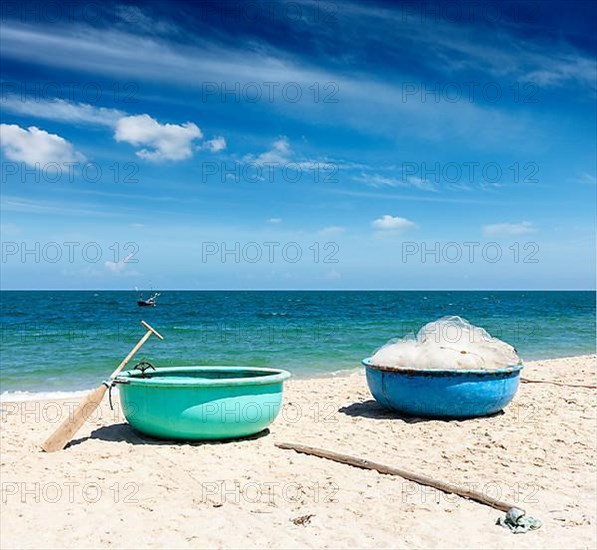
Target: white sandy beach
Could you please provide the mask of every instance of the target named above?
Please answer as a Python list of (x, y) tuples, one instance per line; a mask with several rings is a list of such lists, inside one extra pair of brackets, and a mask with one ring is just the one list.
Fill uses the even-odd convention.
[[(341, 548), (596, 548), (597, 523), (596, 416), (595, 389), (524, 383), (505, 413), (489, 418), (450, 422), (404, 419), (377, 406), (370, 396), (363, 373), (350, 376), (290, 381), (286, 385), (284, 410), (264, 437), (227, 443), (179, 444), (149, 440), (133, 432), (106, 400), (98, 417), (84, 425), (73, 444), (61, 452), (46, 455), (38, 446), (69, 411), (68, 401), (6, 403), (2, 404), (1, 469), (2, 493), (1, 548)], [(544, 523), (538, 531), (515, 535), (494, 524), (503, 513), (475, 502), (407, 482), (402, 479), (276, 448), (275, 442), (296, 442), (346, 453), (425, 474), (456, 484), (466, 484), (520, 506)], [(595, 384), (596, 361), (595, 355), (528, 363), (522, 376), (578, 384)]]

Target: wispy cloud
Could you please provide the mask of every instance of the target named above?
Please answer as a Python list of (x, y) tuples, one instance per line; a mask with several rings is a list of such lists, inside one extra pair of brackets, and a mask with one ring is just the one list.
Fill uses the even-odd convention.
[(511, 201), (493, 200), (481, 199), (465, 197), (450, 197), (437, 194), (416, 194), (416, 195), (389, 193), (360, 191), (356, 191), (344, 189), (331, 189), (324, 191), (337, 195), (375, 200), (394, 201), (406, 201), (421, 202), (459, 204), (500, 205), (510, 205)]
[(490, 237), (498, 237), (521, 236), (536, 232), (536, 227), (532, 222), (524, 221), (520, 223), (502, 223), (487, 225), (483, 226), (482, 230), (484, 235)]
[(581, 172), (569, 180), (571, 184), (572, 183), (587, 185), (597, 185), (597, 177), (594, 175), (587, 172)]
[(93, 204), (94, 203), (55, 200), (35, 199), (10, 195), (1, 195), (0, 205), (1, 211), (10, 212), (16, 212), (28, 214), (40, 214), (60, 216), (110, 218), (116, 217), (130, 219), (131, 215), (136, 214), (137, 208), (123, 206), (107, 209), (101, 205)]
[[(279, 99), (270, 103), (271, 109), (300, 120), (310, 119), (321, 121), (323, 112), (327, 123), (356, 128), (371, 134), (397, 137), (404, 134), (430, 140), (445, 138), (467, 140), (478, 145), (486, 141), (513, 147), (517, 136), (528, 138), (528, 123), (523, 116), (514, 117), (502, 110), (486, 108), (482, 105), (463, 101), (455, 104), (403, 100), (402, 84), (407, 75), (394, 82), (385, 80), (386, 73), (348, 75), (343, 67), (337, 69), (310, 63), (295, 56), (289, 56), (270, 45), (256, 44), (252, 47), (241, 51), (213, 43), (205, 43), (202, 48), (170, 42), (160, 37), (138, 36), (117, 31), (76, 26), (49, 29), (6, 22), (0, 40), (3, 56), (25, 62), (98, 74), (123, 76), (156, 83), (183, 84), (188, 87), (201, 88), (205, 82), (216, 82), (229, 87), (257, 82), (272, 82), (281, 87), (287, 83), (297, 83), (305, 92), (297, 104)], [(334, 83), (342, 100), (333, 104), (313, 100), (307, 91), (315, 84)]]
[(3, 56), (43, 65), (61, 67), (96, 73), (125, 75), (129, 78), (185, 83), (200, 87), (206, 81), (229, 81), (232, 76), (236, 81), (253, 82), (257, 79), (265, 78), (264, 82), (322, 82), (325, 74), (315, 70), (305, 71), (279, 59), (247, 50), (239, 51), (221, 48), (214, 44), (201, 48), (177, 45), (164, 40), (138, 36), (128, 33), (98, 29), (74, 25), (50, 29), (6, 22), (0, 40)]
[(4, 111), (26, 116), (74, 124), (88, 124), (102, 126), (114, 127), (119, 119), (127, 114), (116, 109), (92, 106), (88, 104), (71, 102), (61, 99), (27, 99), (5, 93), (0, 99), (0, 106)]
[(338, 12), (339, 23), (352, 29), (360, 36), (392, 36), (392, 40), (384, 42), (386, 56), (400, 55), (414, 43), (418, 46), (413, 53), (419, 62), (428, 66), (433, 70), (453, 75), (462, 71), (471, 70), (498, 78), (511, 77), (513, 81), (533, 82), (542, 87), (581, 86), (594, 92), (596, 88), (597, 64), (593, 56), (585, 54), (562, 39), (557, 43), (551, 40), (543, 43), (529, 39), (527, 29), (519, 23), (503, 21), (499, 33), (483, 24), (482, 18), (467, 18), (463, 9), (461, 20), (451, 21), (449, 17), (435, 17), (425, 11), (423, 6), (403, 6), (399, 9), (392, 9), (373, 4), (346, 2)]
[[(318, 159), (316, 158), (310, 159), (295, 152), (292, 148), (289, 139), (285, 136), (281, 136), (274, 140), (269, 149), (259, 154), (248, 154), (243, 157), (243, 162), (259, 165), (268, 166), (272, 168), (282, 168), (291, 165), (294, 170), (317, 171), (321, 171), (329, 174), (333, 171), (341, 170), (342, 165), (332, 160), (325, 158)], [(350, 165), (344, 165), (347, 169)]]
[(135, 254), (130, 254), (121, 260), (116, 262), (108, 260), (104, 262), (104, 266), (107, 271), (113, 274), (120, 275), (125, 274), (129, 276), (133, 276), (137, 275), (137, 271), (127, 270), (134, 255)]
[(4, 237), (11, 236), (16, 236), (22, 234), (22, 228), (16, 224), (12, 223), (2, 223), (0, 226), (0, 232)]
[(390, 177), (377, 174), (369, 174), (362, 172), (352, 179), (370, 186), (379, 188), (384, 187), (409, 187), (426, 191), (435, 191), (436, 189), (432, 182), (415, 176), (405, 174), (400, 177)]
[(322, 228), (319, 232), (319, 234), (323, 236), (329, 236), (338, 235), (342, 234), (346, 232), (346, 228), (341, 226), (330, 226)]
[(330, 269), (332, 270), (328, 270), (323, 276), (323, 279), (327, 281), (337, 281), (341, 279), (342, 277), (340, 272), (334, 269)]

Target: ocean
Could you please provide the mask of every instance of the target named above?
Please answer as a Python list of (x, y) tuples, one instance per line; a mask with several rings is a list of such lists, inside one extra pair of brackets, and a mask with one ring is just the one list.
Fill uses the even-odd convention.
[(244, 365), (285, 368), (296, 377), (312, 377), (359, 369), (361, 361), (388, 341), (419, 329), (423, 324), (446, 315), (459, 315), (513, 345), (524, 360), (596, 353), (595, 293), (591, 291), (188, 291), (163, 291), (155, 308), (137, 307), (137, 293), (130, 291), (1, 291), (0, 296), (0, 389), (3, 399), (58, 396), (94, 387), (108, 376), (144, 333), (139, 321), (145, 320), (166, 337), (162, 342), (152, 337), (129, 365), (145, 358), (157, 366), (192, 365)]

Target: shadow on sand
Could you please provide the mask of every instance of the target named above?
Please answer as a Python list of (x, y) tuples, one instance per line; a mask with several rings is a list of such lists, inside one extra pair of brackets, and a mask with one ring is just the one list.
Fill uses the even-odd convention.
[[(357, 402), (339, 409), (339, 412), (354, 417), (360, 417), (381, 420), (396, 419), (411, 424), (434, 421), (445, 422), (457, 421), (462, 422), (473, 419), (428, 418), (424, 418), (406, 415), (383, 407), (376, 400), (368, 400), (361, 402)], [(505, 411), (500, 411), (485, 418), (494, 418), (503, 415)]]
[(238, 438), (196, 441), (190, 440), (171, 440), (155, 438), (141, 433), (135, 430), (127, 423), (121, 423), (101, 427), (92, 431), (89, 436), (72, 440), (66, 448), (78, 445), (92, 439), (113, 442), (125, 442), (136, 445), (184, 445), (195, 446), (224, 444), (233, 442), (259, 439), (269, 434), (270, 430), (267, 428), (256, 434)]

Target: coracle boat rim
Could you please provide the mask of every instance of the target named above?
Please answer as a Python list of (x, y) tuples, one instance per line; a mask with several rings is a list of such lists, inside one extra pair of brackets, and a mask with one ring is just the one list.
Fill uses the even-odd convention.
[[(154, 386), (163, 388), (184, 387), (195, 387), (208, 388), (227, 386), (245, 386), (266, 385), (280, 383), (290, 378), (291, 374), (287, 371), (281, 369), (243, 366), (178, 366), (158, 368), (154, 371), (147, 371), (147, 377), (143, 377), (141, 372), (137, 370), (129, 370), (118, 375), (115, 380), (118, 383), (124, 383), (128, 385)], [(202, 378), (193, 376), (202, 373), (214, 373), (223, 375), (237, 373), (248, 373), (250, 376), (245, 376), (213, 378)], [(183, 376), (188, 373), (188, 377)]]
[(399, 367), (391, 367), (375, 365), (371, 363), (371, 356), (361, 361), (365, 367), (386, 372), (410, 375), (417, 375), (428, 376), (432, 375), (441, 376), (462, 376), (473, 375), (483, 377), (501, 376), (520, 372), (525, 366), (521, 363), (498, 369), (422, 369)]

